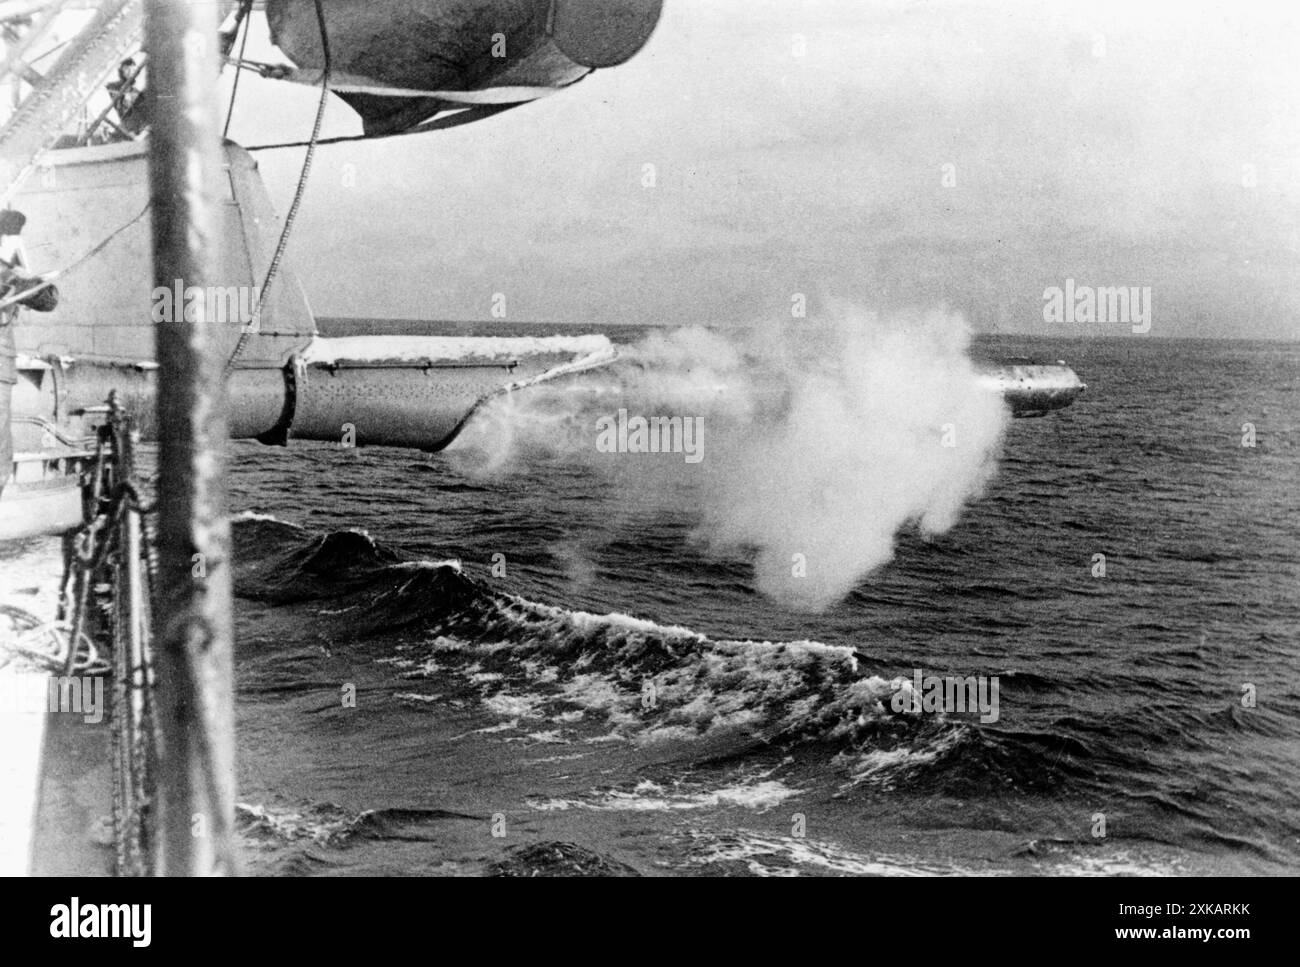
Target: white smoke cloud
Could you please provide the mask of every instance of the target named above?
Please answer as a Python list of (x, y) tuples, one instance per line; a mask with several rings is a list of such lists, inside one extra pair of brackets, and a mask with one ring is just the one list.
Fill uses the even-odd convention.
[[(931, 535), (953, 527), (965, 503), (979, 494), (993, 473), (1008, 415), (1000, 398), (981, 387), (967, 353), (970, 335), (961, 317), (939, 312), (880, 314), (837, 305), (833, 323), (726, 332), (692, 329), (659, 332), (624, 350), (617, 366), (579, 381), (534, 390), (494, 403), (475, 419), (454, 449), (469, 467), (485, 473), (504, 473), (537, 454), (562, 455), (609, 477), (629, 518), (685, 508), (694, 521), (696, 538), (714, 555), (752, 555), (758, 589), (789, 608), (820, 611), (842, 599), (858, 582), (891, 559), (896, 533), (910, 524)], [(631, 414), (703, 419), (703, 460), (689, 464), (674, 453), (601, 453), (596, 448), (596, 422), (623, 407)]]

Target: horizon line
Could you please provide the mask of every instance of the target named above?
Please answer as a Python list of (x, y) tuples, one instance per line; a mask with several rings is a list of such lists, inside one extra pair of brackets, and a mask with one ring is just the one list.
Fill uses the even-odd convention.
[[(560, 322), (552, 320), (464, 319), (408, 317), (386, 317), (319, 314), (315, 318), (319, 321), (324, 320), (335, 321), (448, 325), (465, 326), (493, 325), (508, 326), (580, 326), (622, 328), (686, 328), (691, 327), (737, 329), (754, 328), (756, 324), (739, 322), (713, 323), (696, 322), (684, 323), (605, 322), (599, 323), (575, 322)], [(1152, 333), (1138, 334), (1105, 334), (1089, 335), (1081, 333), (1051, 335), (1038, 333), (991, 330), (973, 330), (972, 335), (1013, 338), (1095, 340), (1113, 340), (1227, 342), (1300, 343), (1300, 337), (1256, 336), (1156, 335)], [(807, 324), (810, 320), (804, 319), (798, 323)]]

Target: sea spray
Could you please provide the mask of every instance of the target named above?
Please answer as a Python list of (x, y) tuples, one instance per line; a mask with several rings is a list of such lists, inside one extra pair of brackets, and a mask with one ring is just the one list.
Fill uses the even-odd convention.
[[(621, 360), (610, 369), (496, 401), (477, 416), (453, 451), (476, 473), (503, 473), (537, 456), (583, 462), (614, 484), (617, 511), (643, 527), (647, 516), (686, 513), (698, 541), (714, 555), (751, 555), (759, 590), (790, 608), (820, 611), (842, 599), (859, 581), (892, 558), (895, 535), (910, 524), (925, 534), (940, 534), (954, 525), (964, 504), (979, 494), (993, 472), (1008, 416), (1000, 398), (981, 387), (967, 353), (970, 335), (961, 317), (940, 312), (880, 314), (839, 306), (830, 322), (720, 332), (698, 328), (659, 331), (621, 350)], [(703, 419), (708, 425), (707, 445), (695, 464), (666, 453), (601, 452), (597, 429), (622, 409), (647, 418)]]

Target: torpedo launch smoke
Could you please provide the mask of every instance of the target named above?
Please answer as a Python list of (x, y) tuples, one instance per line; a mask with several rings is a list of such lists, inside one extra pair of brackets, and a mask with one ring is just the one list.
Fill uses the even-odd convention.
[[(758, 589), (788, 607), (810, 611), (827, 609), (891, 557), (899, 530), (914, 525), (924, 534), (939, 534), (954, 526), (965, 503), (979, 494), (993, 473), (1008, 415), (1000, 398), (983, 388), (968, 356), (969, 334), (962, 318), (940, 312), (885, 315), (839, 305), (831, 322), (724, 333), (699, 328), (658, 332), (623, 350), (614, 369), (575, 382), (500, 400), (480, 415), (454, 449), (480, 473), (504, 473), (530, 456), (555, 456), (587, 463), (594, 472), (608, 474), (624, 494), (630, 525), (645, 526), (647, 517), (688, 509), (699, 541), (717, 555), (752, 555)], [(706, 419), (709, 444), (698, 464), (656, 453), (609, 453), (596, 447), (597, 431), (620, 409), (658, 419)]]

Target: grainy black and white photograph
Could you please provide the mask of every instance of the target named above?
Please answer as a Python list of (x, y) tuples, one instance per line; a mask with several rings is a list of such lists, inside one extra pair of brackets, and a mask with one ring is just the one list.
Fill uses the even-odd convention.
[[(1300, 11), (1288, 2), (1197, 0), (0, 0), (0, 874), (47, 877), (1023, 877), (1170, 878), (1295, 876), (1300, 860)], [(1149, 929), (1239, 952), (1252, 923), (1240, 893), (1163, 886), (1164, 908), (1108, 903), (1096, 931)], [(36, 926), (52, 938), (148, 941), (148, 921), (89, 885)]]

